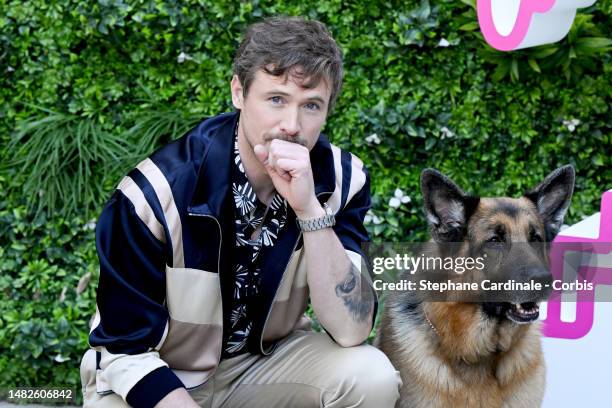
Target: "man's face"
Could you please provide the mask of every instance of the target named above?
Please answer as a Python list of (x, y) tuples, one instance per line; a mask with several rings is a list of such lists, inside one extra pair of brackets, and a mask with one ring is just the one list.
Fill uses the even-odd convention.
[(272, 139), (280, 139), (302, 144), (310, 150), (317, 141), (327, 115), (330, 91), (327, 81), (321, 80), (316, 87), (308, 89), (300, 86), (300, 79), (296, 79), (290, 75), (275, 77), (260, 70), (256, 74), (245, 97), (243, 93), (243, 89), (236, 75), (232, 80), (232, 97), (234, 106), (241, 110), (240, 121), (240, 128), (252, 148), (259, 143), (267, 147)]

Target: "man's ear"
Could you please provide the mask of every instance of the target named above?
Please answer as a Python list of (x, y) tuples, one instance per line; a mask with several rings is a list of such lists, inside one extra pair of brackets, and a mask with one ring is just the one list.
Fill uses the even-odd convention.
[(231, 82), (231, 86), (232, 102), (235, 108), (239, 110), (243, 108), (244, 97), (243, 92), (243, 88), (241, 83), (237, 75), (233, 75)]
[(573, 192), (575, 180), (575, 170), (570, 164), (557, 169), (548, 175), (539, 185), (529, 192), (525, 193), (525, 197), (529, 199), (535, 204), (544, 224), (546, 235), (546, 241), (552, 241), (558, 232), (562, 224), (564, 217), (569, 206)]
[(452, 181), (447, 177), (435, 169), (425, 169), (421, 174), (421, 187), (424, 203), (424, 208), (431, 231), (433, 239), (438, 242), (460, 242), (464, 239), (467, 229), (467, 221), (477, 206), (479, 201), (478, 197), (472, 197), (467, 195)]

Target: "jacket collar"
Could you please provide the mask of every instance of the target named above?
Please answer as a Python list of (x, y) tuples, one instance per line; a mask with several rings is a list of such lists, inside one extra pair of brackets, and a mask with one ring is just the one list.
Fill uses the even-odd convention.
[[(198, 136), (209, 140), (209, 145), (204, 154), (197, 178), (191, 201), (188, 207), (189, 214), (198, 215), (209, 215), (219, 219), (227, 208), (226, 201), (229, 197), (229, 191), (231, 184), (231, 166), (235, 128), (239, 117), (239, 111), (223, 114), (209, 120), (220, 121), (220, 125), (211, 127), (204, 126), (199, 128), (202, 134)], [(335, 189), (335, 174), (330, 142), (322, 133), (311, 151), (310, 155), (315, 187), (315, 193), (320, 201), (324, 202)]]
[(196, 181), (191, 201), (188, 207), (188, 213), (192, 215), (208, 215), (220, 218), (231, 183), (231, 166), (234, 129), (237, 123), (239, 115), (235, 112), (218, 116), (205, 121), (221, 121), (219, 125), (210, 127), (205, 126), (199, 127), (200, 131), (197, 137), (208, 141), (208, 145), (204, 153)]

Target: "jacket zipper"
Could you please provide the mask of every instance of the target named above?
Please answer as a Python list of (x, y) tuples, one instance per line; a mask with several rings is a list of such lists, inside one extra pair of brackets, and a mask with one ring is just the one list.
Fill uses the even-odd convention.
[[(191, 213), (187, 213), (191, 216), (211, 218), (215, 221), (218, 227), (220, 240), (219, 238), (218, 261), (218, 273), (219, 281), (221, 296), (220, 295), (222, 306), (222, 322), (223, 320), (224, 313), (223, 298), (223, 292), (221, 288), (221, 276), (220, 271), (221, 251), (223, 239), (222, 235), (222, 231), (220, 223), (216, 217), (210, 215), (202, 214)], [(212, 371), (210, 375), (205, 382), (206, 383), (213, 376), (217, 369), (219, 365), (223, 351), (222, 349), (217, 357), (217, 363), (215, 367)], [(223, 339), (221, 339), (221, 343), (223, 343)], [(223, 332), (223, 326), (222, 329)]]

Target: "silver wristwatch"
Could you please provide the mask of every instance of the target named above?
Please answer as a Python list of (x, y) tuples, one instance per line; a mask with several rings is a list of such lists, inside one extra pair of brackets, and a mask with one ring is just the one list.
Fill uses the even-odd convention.
[(305, 220), (297, 219), (301, 231), (306, 232), (314, 231), (334, 226), (335, 224), (335, 217), (331, 208), (325, 203), (323, 206), (326, 214), (322, 217), (310, 219)]

